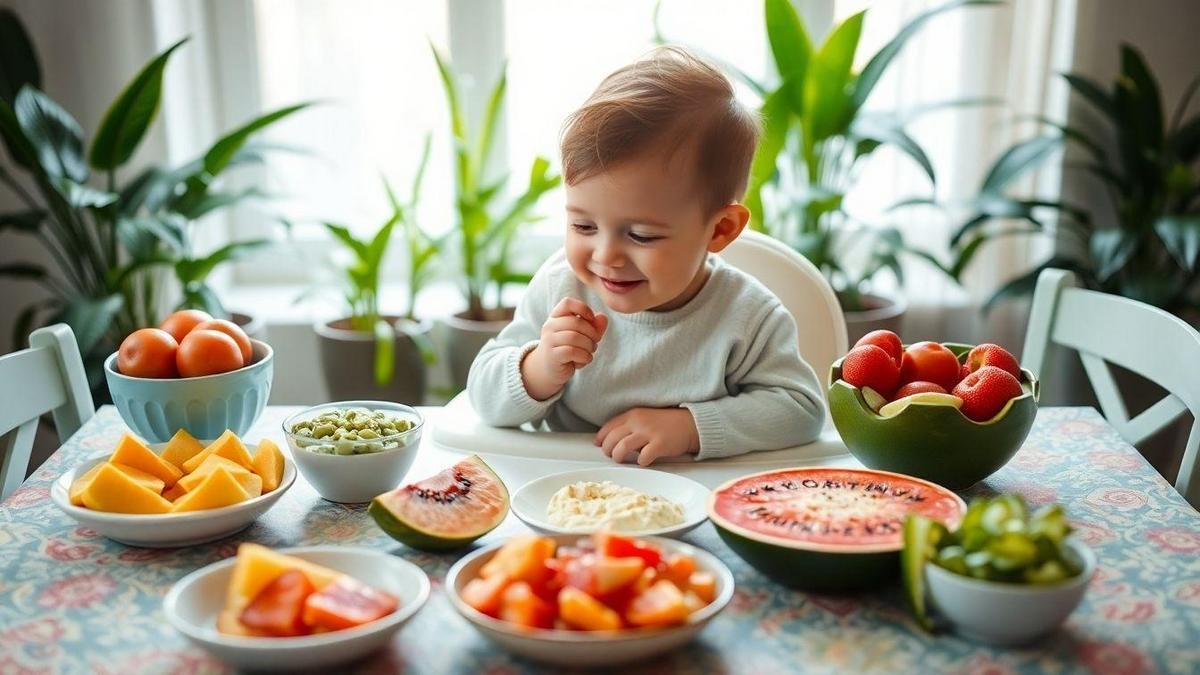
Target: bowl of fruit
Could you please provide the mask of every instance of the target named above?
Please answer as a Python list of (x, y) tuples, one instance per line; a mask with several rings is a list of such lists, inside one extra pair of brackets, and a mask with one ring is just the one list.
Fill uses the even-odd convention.
[(182, 310), (172, 314), (157, 328), (144, 328), (133, 332), (123, 340), (118, 350), (104, 361), (105, 376), (114, 402), (124, 422), (139, 435), (151, 442), (167, 442), (178, 429), (184, 429), (197, 438), (215, 438), (228, 429), (239, 435), (248, 431), (264, 409), (270, 392), (273, 370), (273, 351), (267, 343), (250, 339), (240, 327), (230, 321), (215, 319), (200, 310)]
[(600, 531), (593, 535), (515, 536), (505, 543), (477, 550), (460, 559), (447, 574), (445, 585), (453, 607), (489, 640), (520, 656), (561, 666), (594, 667), (641, 660), (686, 644), (728, 603), (734, 593), (734, 578), (727, 566), (711, 554), (678, 541), (654, 537), (634, 538)]
[(1081, 602), (1097, 564), (1094, 552), (1072, 536), (1063, 508), (1053, 503), (1031, 511), (1018, 495), (1001, 495), (993, 498), (973, 500), (958, 529), (951, 529), (916, 515), (905, 522), (902, 567), (907, 600), (918, 623), (929, 631), (935, 628), (934, 618), (968, 638), (999, 645), (1016, 645), (1030, 643), (1054, 631)]
[(918, 342), (904, 347), (896, 333), (881, 330), (867, 334), (842, 358), (831, 366), (829, 377), (829, 402), (832, 420), (851, 454), (868, 467), (915, 476), (955, 489), (965, 489), (995, 472), (1013, 457), (1029, 433), (1036, 415), (1039, 384), (1030, 371), (1022, 369), (1013, 355), (996, 344), (967, 345), (955, 343)]

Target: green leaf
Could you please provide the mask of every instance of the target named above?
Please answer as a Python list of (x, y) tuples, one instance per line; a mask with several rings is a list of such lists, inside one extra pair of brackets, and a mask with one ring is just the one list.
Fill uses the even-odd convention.
[(44, 281), (47, 277), (47, 271), (43, 266), (30, 263), (12, 263), (0, 265), (0, 277), (5, 277), (18, 280), (33, 281)]
[(1099, 84), (1083, 75), (1069, 73), (1062, 75), (1073, 91), (1079, 95), (1101, 113), (1110, 120), (1115, 121), (1116, 117), (1114, 103), (1112, 99)]
[(1094, 265), (1096, 277), (1101, 283), (1105, 282), (1124, 267), (1137, 250), (1139, 244), (1137, 234), (1126, 229), (1114, 228), (1094, 232), (1089, 242), (1090, 253)]
[(229, 315), (219, 297), (211, 287), (203, 282), (186, 285), (184, 292), (184, 298), (176, 309), (200, 309), (212, 315), (216, 318), (228, 318)]
[(492, 149), (494, 134), (502, 108), (507, 86), (506, 65), (502, 63), (500, 77), (493, 88), (477, 141), (474, 160), (471, 164), (483, 173)]
[(372, 273), (377, 278), (380, 265), (382, 261), (391, 237), (392, 231), (399, 220), (400, 214), (396, 213), (381, 227), (367, 247), (367, 255), (364, 262), (366, 262)]
[(119, 217), (116, 222), (116, 234), (123, 247), (137, 260), (148, 259), (155, 255), (160, 244), (166, 246), (170, 252), (176, 256), (181, 255), (186, 249), (186, 235), (184, 231), (184, 223), (168, 216), (130, 217)]
[(1200, 253), (1200, 213), (1190, 215), (1176, 215), (1160, 217), (1154, 224), (1154, 228), (1165, 246), (1181, 267), (1191, 273), (1195, 271), (1197, 258)]
[(253, 251), (272, 244), (270, 239), (258, 239), (243, 241), (233, 242), (219, 248), (205, 257), (197, 259), (182, 259), (175, 264), (176, 275), (184, 285), (204, 280), (215, 268), (221, 264), (241, 259)]
[(9, 228), (24, 233), (33, 233), (37, 231), (40, 225), (46, 216), (46, 212), (39, 210), (27, 210), (18, 212), (4, 213), (0, 213), (0, 233)]
[(805, 27), (791, 0), (765, 0), (764, 6), (767, 35), (777, 70), (782, 80), (792, 79), (798, 83), (803, 83), (809, 61), (813, 53), (813, 48)]
[(186, 205), (186, 209), (178, 213), (189, 220), (197, 220), (214, 211), (235, 205), (247, 199), (268, 197), (266, 193), (255, 187), (251, 187), (234, 192), (205, 192), (203, 196), (194, 202)]
[(1028, 171), (1036, 167), (1060, 147), (1061, 137), (1040, 137), (1017, 143), (1006, 150), (990, 169), (980, 189), (981, 192), (999, 194), (1008, 184)]
[(929, 179), (932, 185), (936, 185), (936, 177), (931, 161), (923, 150), (914, 139), (909, 136), (902, 127), (897, 124), (888, 122), (883, 116), (871, 115), (862, 115), (853, 121), (850, 133), (851, 137), (857, 139), (892, 145), (910, 157), (922, 169)]
[(1200, 86), (1200, 75), (1196, 75), (1186, 88), (1177, 105), (1172, 117), (1170, 128), (1172, 130), (1178, 129), (1189, 106), (1192, 98), (1197, 90)]
[(252, 135), (293, 114), (312, 106), (311, 101), (288, 106), (262, 115), (218, 140), (206, 153), (203, 160), (204, 171), (213, 178), (218, 175), (226, 168)]
[(947, 3), (931, 9), (915, 17), (904, 26), (891, 41), (878, 51), (868, 62), (854, 84), (850, 99), (851, 111), (857, 111), (861, 108), (891, 63), (906, 43), (929, 19), (948, 10), (967, 5), (980, 6), (1000, 4), (998, 0), (961, 0)]
[(13, 110), (7, 102), (0, 100), (0, 137), (3, 141), (7, 151), (14, 163), (27, 169), (34, 169), (37, 157), (37, 152), (21, 129)]
[(124, 306), (124, 297), (118, 293), (100, 298), (79, 297), (69, 300), (68, 304), (52, 322), (61, 321), (69, 325), (74, 333), (80, 352), (86, 355), (109, 330), (117, 313)]
[(394, 374), (395, 362), (394, 350), (395, 342), (395, 332), (391, 323), (383, 319), (378, 319), (373, 326), (373, 330), (375, 341), (374, 366), (373, 370), (375, 382), (378, 386), (385, 386), (391, 381)]
[(982, 313), (986, 315), (992, 311), (999, 303), (1021, 297), (1027, 297), (1032, 295), (1041, 272), (1048, 268), (1060, 268), (1073, 271), (1087, 279), (1091, 272), (1076, 260), (1060, 256), (1054, 256), (1031, 270), (1008, 281), (989, 298), (982, 308)]
[(116, 202), (118, 215), (129, 216), (136, 214), (152, 197), (156, 195), (155, 202), (161, 204), (174, 186), (178, 184), (178, 180), (174, 173), (163, 169), (157, 166), (149, 166), (123, 187)]
[(89, 156), (90, 165), (97, 170), (112, 170), (125, 164), (133, 154), (158, 112), (161, 96), (163, 74), (171, 54), (189, 39), (183, 38), (158, 55), (141, 70), (113, 102), (106, 113), (93, 140)]
[(1163, 135), (1163, 113), (1158, 85), (1140, 53), (1131, 45), (1124, 43), (1121, 47), (1122, 75), (1118, 81), (1115, 98), (1115, 103), (1118, 114), (1122, 119), (1133, 122), (1132, 127), (1124, 126), (1121, 131), (1133, 133), (1138, 145), (1157, 149), (1162, 147)]
[(1185, 164), (1192, 164), (1200, 155), (1200, 114), (1178, 128), (1168, 139), (1168, 148), (1177, 160)]
[(322, 223), (327, 230), (346, 246), (353, 251), (359, 260), (364, 260), (369, 256), (367, 244), (355, 239), (347, 227), (332, 222), (324, 221)]
[(26, 85), (17, 96), (13, 109), (19, 127), (35, 151), (41, 167), (51, 179), (66, 177), (77, 183), (86, 182), (88, 175), (88, 169), (82, 154), (82, 131), (77, 121), (57, 103), (35, 88)]
[(98, 208), (107, 206), (116, 202), (120, 195), (91, 187), (85, 184), (78, 183), (68, 178), (59, 178), (51, 181), (56, 189), (70, 205), (76, 208)]
[(36, 321), (38, 313), (49, 307), (55, 306), (59, 302), (57, 298), (50, 298), (29, 304), (20, 312), (14, 321), (12, 337), (12, 351), (23, 349), (28, 346), (28, 338)]
[(791, 125), (791, 116), (789, 88), (793, 86), (792, 80), (788, 80), (778, 89), (770, 94), (763, 103), (760, 109), (760, 116), (763, 122), (763, 132), (752, 160), (750, 175), (750, 184), (747, 194), (746, 204), (751, 212), (751, 221), (757, 230), (766, 231), (766, 216), (761, 196), (761, 188), (776, 174), (779, 155), (786, 143), (788, 131)]
[(29, 85), (35, 88), (41, 88), (41, 72), (37, 57), (28, 34), (14, 11), (7, 7), (0, 7), (0, 100), (11, 106), (23, 86)]
[(836, 28), (812, 59), (804, 84), (804, 115), (807, 129), (811, 135), (811, 141), (815, 143), (832, 136), (841, 134), (851, 119), (853, 111), (850, 98), (851, 68), (861, 33), (864, 11), (851, 16)]

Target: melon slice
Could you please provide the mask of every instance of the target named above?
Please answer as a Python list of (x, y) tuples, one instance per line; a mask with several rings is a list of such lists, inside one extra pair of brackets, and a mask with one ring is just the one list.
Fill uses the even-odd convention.
[(262, 492), (266, 493), (274, 490), (281, 484), (284, 468), (284, 457), (278, 446), (269, 439), (262, 439), (259, 444), (253, 457), (253, 470), (262, 480)]
[(163, 479), (134, 467), (126, 464), (116, 463), (109, 462), (118, 469), (125, 473), (137, 482), (154, 492), (161, 494), (165, 487), (165, 483)]
[(321, 590), (341, 577), (343, 573), (294, 557), (275, 552), (261, 545), (250, 543), (241, 543), (239, 547), (236, 561), (227, 592), (225, 611), (236, 619), (244, 607), (268, 584), (285, 571), (293, 569), (302, 571), (317, 590)]
[(80, 506), (84, 506), (82, 498), (82, 494), (88, 487), (95, 476), (104, 466), (107, 462), (102, 462), (95, 465), (82, 475), (77, 477), (72, 483), (69, 489), (69, 500), (73, 505)]
[(214, 454), (231, 460), (237, 463), (247, 470), (252, 471), (253, 467), (252, 459), (244, 444), (231, 430), (226, 430), (219, 438), (199, 453), (185, 461), (183, 465), (183, 470), (189, 473), (193, 471), (209, 456)]
[(186, 461), (202, 451), (204, 446), (184, 429), (180, 429), (169, 441), (162, 452), (161, 457), (182, 470)]
[(425, 480), (398, 488), (378, 496), (372, 501), (368, 509), (377, 524), (391, 537), (411, 547), (430, 551), (447, 550), (465, 546), (493, 529), (503, 521), (509, 509), (509, 494), (502, 481), (480, 457), (473, 455), (467, 459)]
[(222, 468), (229, 472), (247, 493), (252, 497), (256, 497), (262, 494), (262, 479), (257, 475), (247, 470), (232, 460), (214, 454), (209, 456), (193, 471), (179, 480), (178, 485), (189, 492), (194, 490), (218, 468)]
[(171, 510), (171, 503), (155, 492), (149, 489), (110, 463), (103, 463), (80, 494), (80, 499), (85, 507), (97, 511), (134, 514), (157, 514), (166, 513)]
[(153, 452), (150, 448), (131, 434), (126, 433), (121, 439), (109, 459), (110, 463), (127, 465), (155, 476), (163, 480), (165, 488), (173, 486), (184, 473), (180, 469)]
[(960, 397), (951, 394), (931, 392), (922, 392), (901, 398), (888, 403), (878, 410), (879, 415), (886, 418), (894, 417), (900, 414), (911, 405), (916, 404), (949, 406), (957, 409), (962, 407), (963, 401)]
[(249, 498), (248, 494), (241, 486), (232, 473), (222, 467), (217, 467), (194, 489), (174, 503), (169, 510), (173, 512), (186, 512), (217, 508), (236, 504)]
[(169, 501), (174, 502), (187, 493), (187, 490), (178, 483), (170, 488), (169, 488), (162, 493), (162, 496)]

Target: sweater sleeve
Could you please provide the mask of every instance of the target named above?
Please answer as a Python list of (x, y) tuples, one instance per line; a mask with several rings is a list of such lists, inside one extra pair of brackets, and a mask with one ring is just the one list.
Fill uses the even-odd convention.
[(483, 347), (474, 360), (469, 372), (467, 386), (468, 396), (477, 414), (488, 426), (511, 427), (543, 418), (562, 395), (561, 391), (547, 400), (539, 401), (531, 397), (525, 388), (520, 370), (521, 361), (527, 353), (537, 346), (541, 328), (549, 313), (552, 287), (550, 263), (546, 263), (532, 279), (516, 309), (513, 321)]
[(826, 410), (818, 380), (813, 370), (800, 356), (797, 348), (798, 334), (790, 314), (780, 305), (775, 305), (764, 317), (741, 354), (734, 353), (726, 379), (727, 388), (738, 393), (713, 400), (681, 404), (692, 412), (699, 432), (700, 442), (699, 460), (736, 455), (755, 450), (772, 450), (804, 444), (816, 439), (825, 421)]

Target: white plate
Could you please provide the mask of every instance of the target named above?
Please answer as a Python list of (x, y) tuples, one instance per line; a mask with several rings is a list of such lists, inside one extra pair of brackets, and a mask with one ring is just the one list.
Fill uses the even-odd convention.
[(629, 532), (641, 536), (661, 536), (678, 537), (703, 523), (707, 518), (706, 504), (710, 490), (697, 482), (679, 475), (653, 469), (611, 466), (575, 470), (554, 474), (530, 481), (512, 495), (511, 510), (524, 522), (536, 531), (548, 534), (588, 533), (595, 528), (577, 529), (562, 528), (551, 524), (546, 514), (546, 508), (552, 496), (560, 489), (569, 484), (582, 481), (601, 482), (607, 480), (646, 494), (660, 496), (683, 506), (684, 521), (678, 525), (639, 532)]
[[(447, 574), (445, 588), (455, 609), (486, 637), (507, 650), (530, 659), (573, 668), (603, 666), (642, 660), (677, 648), (692, 640), (714, 616), (724, 609), (734, 593), (734, 578), (728, 567), (713, 555), (684, 543), (663, 538), (647, 538), (666, 553), (682, 553), (694, 558), (698, 570), (711, 572), (717, 581), (716, 597), (708, 606), (693, 613), (686, 624), (664, 628), (644, 628), (599, 632), (541, 629), (528, 629), (482, 614), (461, 600), (461, 589), (472, 579), (477, 577), (483, 565), (492, 557), (502, 544), (498, 544), (471, 552), (458, 561)], [(554, 535), (554, 539), (561, 545), (574, 543), (578, 535)]]
[[(116, 541), (133, 546), (152, 548), (171, 548), (200, 544), (223, 538), (246, 528), (281, 498), (296, 480), (295, 464), (284, 454), (284, 473), (279, 486), (269, 493), (229, 506), (192, 512), (169, 514), (125, 514), (97, 511), (70, 504), (69, 489), (74, 480), (95, 465), (107, 461), (112, 452), (107, 452), (89, 458), (72, 470), (66, 472), (55, 481), (51, 488), (51, 499), (61, 510), (80, 524)], [(149, 444), (155, 452), (161, 452), (166, 444)]]
[(163, 607), (167, 620), (188, 639), (214, 656), (240, 668), (262, 670), (308, 669), (358, 659), (388, 643), (395, 632), (419, 610), (429, 596), (430, 584), (424, 572), (409, 562), (385, 553), (365, 548), (328, 545), (281, 549), (277, 552), (297, 557), (347, 574), (364, 583), (391, 594), (399, 599), (399, 608), (390, 615), (356, 628), (308, 636), (281, 638), (232, 636), (219, 633), (216, 629), (217, 617), (223, 606), (236, 557), (211, 564), (188, 575), (174, 584), (164, 599)]

